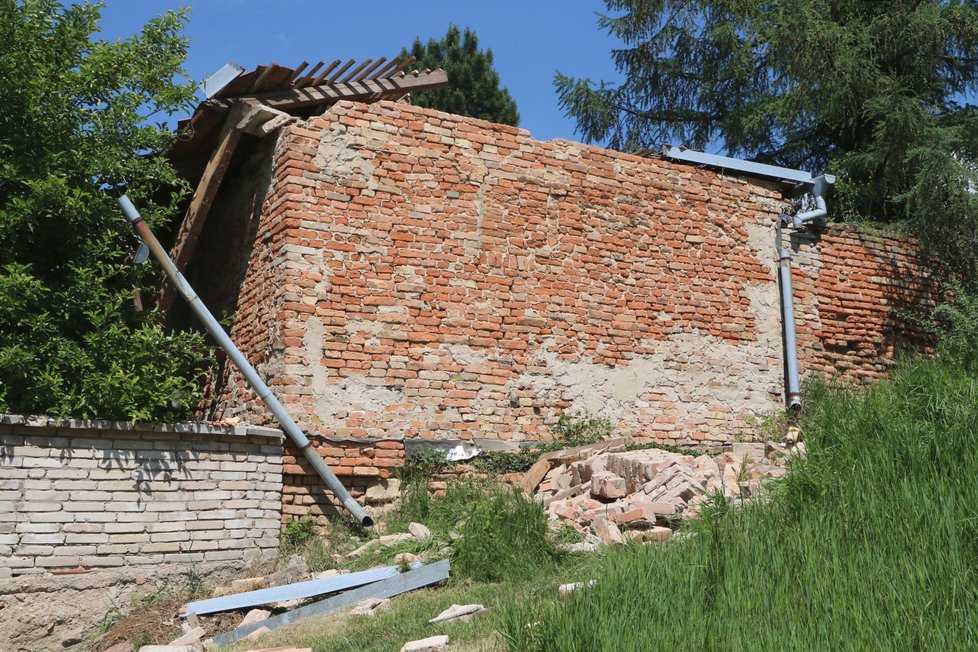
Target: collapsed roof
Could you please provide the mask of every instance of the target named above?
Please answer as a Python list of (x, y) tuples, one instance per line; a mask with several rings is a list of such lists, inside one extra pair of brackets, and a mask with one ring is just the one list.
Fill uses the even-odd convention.
[[(191, 117), (178, 123), (178, 137), (165, 153), (183, 177), (197, 186), (177, 233), (171, 256), (179, 270), (185, 271), (210, 208), (242, 134), (264, 137), (296, 119), (318, 115), (340, 100), (371, 102), (400, 99), (412, 92), (444, 86), (449, 81), (444, 70), (406, 71), (415, 58), (382, 58), (361, 61), (336, 59), (327, 65), (322, 60), (310, 69), (305, 61), (292, 69), (278, 64), (263, 65), (246, 73), (231, 63), (202, 85), (209, 98), (197, 106)], [(167, 285), (161, 295), (158, 306), (166, 312), (175, 297), (174, 290)]]

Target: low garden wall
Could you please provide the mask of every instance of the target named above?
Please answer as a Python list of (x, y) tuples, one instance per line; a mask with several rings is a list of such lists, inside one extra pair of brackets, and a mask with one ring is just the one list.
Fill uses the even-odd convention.
[(276, 555), (282, 516), (282, 433), (271, 428), (229, 427), (200, 424), (136, 424), (125, 422), (61, 420), (50, 418), (0, 414), (0, 636), (14, 649), (70, 649), (80, 645), (106, 614), (126, 605), (133, 596), (165, 586), (178, 588), (190, 581), (210, 581), (239, 573), (246, 563)]
[(66, 570), (246, 559), (272, 554), (277, 549), (281, 515), (282, 436), (278, 429), (243, 427), (223, 427), (198, 424), (156, 425), (119, 422), (58, 420), (48, 417), (0, 416), (0, 578), (27, 574), (56, 573)]

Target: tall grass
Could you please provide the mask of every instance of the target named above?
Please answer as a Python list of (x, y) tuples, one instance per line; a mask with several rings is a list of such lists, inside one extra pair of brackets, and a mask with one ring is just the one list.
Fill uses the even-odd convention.
[(495, 490), (476, 503), (459, 529), (460, 538), (453, 542), (453, 555), (454, 573), (481, 581), (518, 580), (538, 572), (544, 567), (553, 568), (562, 556), (554, 544), (554, 536), (548, 528), (546, 514), (541, 506), (516, 488)]
[(889, 380), (864, 390), (821, 384), (810, 387), (804, 422), (809, 457), (793, 464), (769, 502), (736, 510), (717, 500), (691, 525), (692, 537), (665, 547), (633, 547), (607, 555), (595, 577), (599, 584), (562, 602), (514, 606), (505, 613), (503, 632), (512, 650), (919, 650), (978, 649), (978, 385), (973, 362), (978, 358), (948, 349), (935, 360), (904, 360)]
[(435, 539), (448, 542), (454, 577), (487, 582), (525, 578), (554, 568), (563, 556), (556, 545), (556, 535), (548, 529), (546, 512), (540, 505), (520, 491), (485, 481), (467, 480), (450, 483), (443, 497), (434, 498), (429, 495), (426, 480), (413, 479), (403, 486), (400, 514), (388, 524), (393, 529), (404, 529), (408, 521), (424, 522), (432, 531)]

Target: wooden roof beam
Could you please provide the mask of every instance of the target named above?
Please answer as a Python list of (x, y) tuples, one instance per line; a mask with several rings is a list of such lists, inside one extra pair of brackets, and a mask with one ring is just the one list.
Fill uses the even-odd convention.
[[(189, 207), (179, 228), (171, 255), (175, 265), (181, 272), (186, 270), (204, 223), (242, 134), (241, 122), (249, 117), (254, 107), (252, 102), (235, 100), (223, 126), (217, 146), (207, 163), (204, 172), (192, 197)], [(166, 282), (161, 293), (158, 304), (160, 309), (166, 313), (176, 297), (175, 289)]]
[[(307, 87), (240, 97), (235, 100), (254, 100), (271, 107), (286, 110), (334, 102), (342, 99), (353, 100), (370, 98), (376, 95), (402, 94), (440, 87), (448, 83), (447, 73), (442, 69), (429, 72), (408, 74), (403, 76), (379, 79), (346, 82)], [(219, 100), (215, 102), (226, 107), (229, 100)]]

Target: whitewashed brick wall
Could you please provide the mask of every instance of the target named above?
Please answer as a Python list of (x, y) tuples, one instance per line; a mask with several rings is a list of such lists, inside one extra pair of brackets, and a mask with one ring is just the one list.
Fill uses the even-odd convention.
[(282, 434), (277, 429), (245, 427), (223, 427), (198, 424), (155, 425), (122, 422), (59, 420), (50, 418), (0, 415), (0, 578), (37, 573), (61, 573), (85, 569), (192, 562), (245, 560), (274, 555), (279, 543), (282, 484)]

